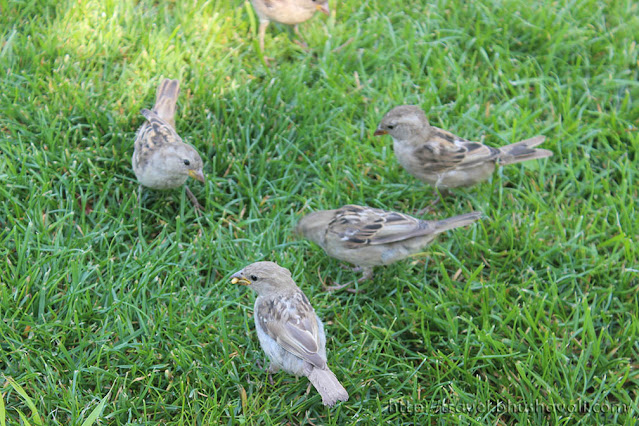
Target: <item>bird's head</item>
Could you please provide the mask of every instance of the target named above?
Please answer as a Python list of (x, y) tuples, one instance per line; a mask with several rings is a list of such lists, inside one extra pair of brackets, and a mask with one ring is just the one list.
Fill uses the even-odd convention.
[(429, 127), (429, 123), (423, 111), (418, 106), (412, 105), (402, 105), (392, 109), (383, 117), (374, 134), (376, 136), (384, 135), (388, 134), (396, 140), (404, 140), (409, 138), (422, 132)]

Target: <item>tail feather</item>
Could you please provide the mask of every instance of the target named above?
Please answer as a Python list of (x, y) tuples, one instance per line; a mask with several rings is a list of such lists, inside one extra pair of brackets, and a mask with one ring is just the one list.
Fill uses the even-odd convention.
[(503, 165), (513, 164), (525, 161), (544, 158), (552, 156), (554, 152), (544, 149), (535, 149), (534, 147), (539, 145), (545, 141), (545, 136), (535, 136), (535, 137), (502, 147), (500, 147), (500, 153), (499, 162)]
[(482, 213), (478, 212), (469, 213), (452, 217), (435, 222), (435, 227), (436, 233), (440, 233), (457, 228), (466, 226), (471, 224), (476, 221), (482, 217)]
[(338, 380), (331, 370), (329, 369), (312, 368), (308, 375), (309, 380), (320, 394), (321, 395), (323, 404), (329, 406), (333, 406), (338, 401), (347, 401), (349, 397), (348, 393)]
[(159, 86), (157, 92), (155, 105), (153, 109), (156, 114), (163, 120), (170, 124), (175, 130), (175, 123), (174, 119), (179, 92), (179, 81), (177, 80), (165, 79)]

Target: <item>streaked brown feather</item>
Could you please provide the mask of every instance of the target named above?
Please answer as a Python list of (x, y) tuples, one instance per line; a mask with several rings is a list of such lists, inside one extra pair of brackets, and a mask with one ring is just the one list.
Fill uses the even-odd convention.
[(415, 150), (415, 155), (425, 170), (436, 173), (452, 170), (463, 170), (474, 167), (480, 163), (488, 161), (496, 161), (499, 155), (499, 150), (482, 144), (477, 142), (471, 142), (443, 129), (431, 126), (432, 130), (429, 139)]
[(315, 312), (307, 298), (300, 290), (291, 295), (281, 296), (276, 299), (272, 298), (265, 298), (257, 306), (260, 325), (265, 332), (286, 350), (319, 368), (326, 368), (326, 363), (318, 353), (320, 344), (319, 328), (317, 322)]
[(367, 245), (378, 245), (396, 242), (429, 234), (435, 233), (435, 229), (427, 222), (398, 212), (391, 212), (379, 209), (354, 205), (347, 205), (337, 210), (334, 219), (328, 224), (328, 231), (337, 235), (345, 244), (347, 248), (355, 249)]
[(165, 145), (178, 142), (182, 143), (182, 140), (171, 125), (158, 116), (155, 112), (145, 109), (140, 112), (147, 118), (147, 122), (139, 129), (135, 142), (135, 160), (138, 165), (144, 165), (152, 155), (154, 155), (157, 149)]

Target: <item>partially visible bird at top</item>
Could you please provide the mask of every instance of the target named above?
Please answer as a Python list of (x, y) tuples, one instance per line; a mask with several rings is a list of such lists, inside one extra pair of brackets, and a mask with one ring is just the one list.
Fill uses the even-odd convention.
[[(259, 30), (259, 42), (262, 55), (264, 54), (264, 41), (266, 29), (271, 21), (294, 26), (295, 33), (302, 41), (303, 39), (298, 28), (298, 24), (307, 21), (318, 11), (328, 15), (330, 14), (328, 0), (252, 0), (253, 6), (259, 18), (260, 23)], [(301, 41), (302, 46), (306, 46), (305, 42)]]

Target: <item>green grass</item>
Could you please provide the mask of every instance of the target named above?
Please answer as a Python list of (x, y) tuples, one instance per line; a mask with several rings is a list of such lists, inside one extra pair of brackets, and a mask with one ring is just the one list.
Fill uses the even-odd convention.
[[(0, 1), (0, 423), (45, 424), (237, 424), (387, 424), (635, 423), (639, 413), (639, 209), (639, 5), (632, 0), (534, 2), (520, 1), (331, 1), (332, 15), (316, 17), (300, 27), (311, 49), (307, 53), (294, 44), (290, 28), (272, 24), (266, 35), (267, 54), (276, 60), (270, 70), (258, 60), (255, 19), (249, 4), (238, 1)], [(290, 229), (304, 212), (355, 203), (414, 213), (431, 202), (431, 190), (401, 170), (394, 157), (390, 138), (371, 137), (384, 112), (401, 103), (421, 104), (433, 124), (494, 146), (544, 133), (553, 158), (504, 168), (485, 184), (455, 192), (431, 216), (437, 219), (478, 209), (487, 216), (478, 224), (443, 235), (426, 253), (381, 269), (358, 293), (323, 294), (320, 282), (343, 282), (358, 277), (312, 244), (292, 239)], [(306, 380), (279, 373), (269, 385), (252, 318), (253, 293), (229, 283), (229, 276), (249, 263), (267, 258), (289, 268), (327, 326), (329, 363), (352, 397), (328, 410)], [(130, 166), (135, 131), (143, 121), (139, 109), (152, 106), (157, 85), (166, 76), (182, 82), (177, 131), (203, 154), (207, 183), (189, 185), (208, 211), (197, 218), (183, 191), (144, 192), (142, 211), (137, 209), (137, 184)]]

